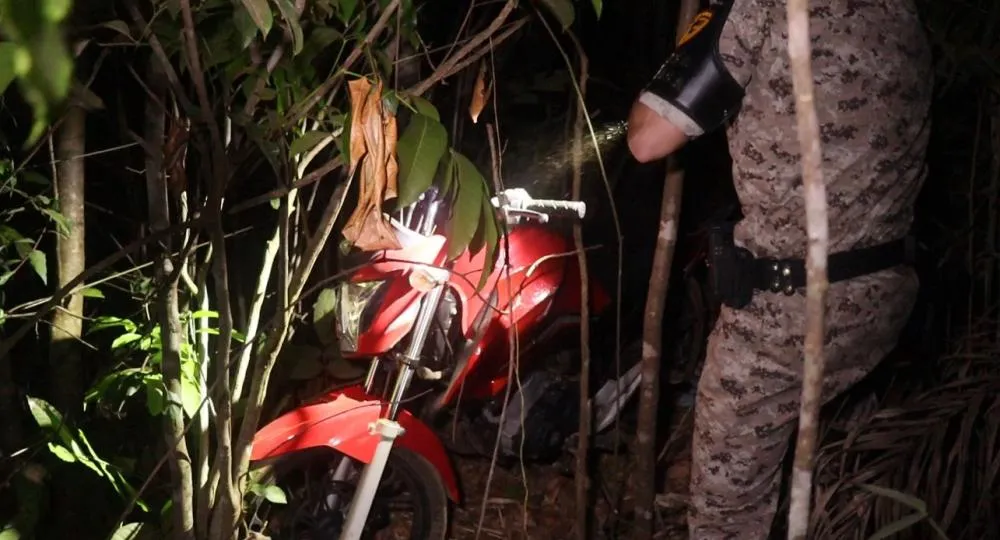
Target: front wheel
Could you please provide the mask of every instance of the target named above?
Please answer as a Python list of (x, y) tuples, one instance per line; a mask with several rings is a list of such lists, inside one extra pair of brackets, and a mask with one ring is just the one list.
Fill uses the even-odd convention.
[[(287, 503), (281, 504), (263, 503), (254, 520), (265, 536), (275, 540), (336, 540), (340, 537), (363, 464), (326, 448), (300, 452), (286, 457), (273, 468), (272, 477), (286, 495)], [(415, 540), (443, 540), (447, 537), (449, 503), (444, 485), (438, 473), (426, 459), (404, 448), (395, 447), (390, 454), (362, 535), (362, 539), (381, 540), (407, 538)]]

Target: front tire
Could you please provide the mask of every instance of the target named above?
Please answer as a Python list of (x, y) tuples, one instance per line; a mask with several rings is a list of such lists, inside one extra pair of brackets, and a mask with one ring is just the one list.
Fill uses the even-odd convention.
[[(290, 455), (275, 466), (271, 476), (286, 494), (287, 504), (263, 503), (257, 514), (265, 536), (275, 540), (337, 540), (341, 533), (355, 487), (363, 467), (361, 463), (326, 448), (321, 448)], [(408, 538), (415, 540), (446, 540), (448, 531), (449, 503), (446, 489), (439, 474), (431, 464), (420, 455), (401, 447), (394, 447), (391, 453), (362, 535), (365, 540)], [(342, 460), (349, 460), (348, 472), (341, 482), (332, 478)], [(401, 499), (397, 496), (401, 493), (407, 496)]]

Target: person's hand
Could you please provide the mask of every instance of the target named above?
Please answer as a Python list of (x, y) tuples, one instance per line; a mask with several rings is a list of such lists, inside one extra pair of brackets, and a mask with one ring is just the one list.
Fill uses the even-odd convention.
[(660, 159), (676, 151), (688, 141), (688, 137), (676, 125), (647, 105), (637, 100), (633, 105), (629, 115), (627, 140), (630, 151), (637, 161), (644, 163)]

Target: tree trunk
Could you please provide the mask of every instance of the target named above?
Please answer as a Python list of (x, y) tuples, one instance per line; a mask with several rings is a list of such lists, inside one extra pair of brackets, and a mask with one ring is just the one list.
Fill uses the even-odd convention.
[[(663, 190), (659, 228), (652, 266), (646, 302), (643, 335), (642, 360), (637, 433), (637, 460), (635, 472), (635, 539), (650, 539), (653, 533), (656, 486), (656, 441), (659, 398), (660, 370), (662, 354), (662, 321), (676, 241), (683, 187), (684, 173), (674, 155), (667, 159), (667, 171)], [(680, 7), (675, 39), (681, 37), (699, 8), (698, 0), (683, 0)]]
[(184, 410), (182, 406), (181, 360), (180, 351), (183, 339), (178, 289), (179, 275), (168, 255), (163, 254), (159, 267), (159, 278), (166, 281), (164, 290), (157, 300), (162, 344), (162, 375), (169, 397), (165, 415), (165, 438), (171, 455), (168, 461), (172, 476), (173, 526), (172, 537), (179, 540), (194, 540), (194, 487), (191, 461), (184, 430)]
[(817, 440), (819, 411), (822, 400), (822, 384), (825, 359), (823, 347), (825, 334), (824, 321), (827, 287), (828, 224), (826, 194), (822, 171), (822, 156), (819, 130), (814, 98), (809, 27), (808, 0), (787, 0), (788, 47), (798, 123), (797, 128), (800, 143), (808, 240), (807, 268), (807, 288), (805, 354), (798, 434), (791, 485), (788, 539), (803, 540), (807, 537), (811, 499), (812, 473)]
[[(159, 259), (156, 272), (157, 281), (161, 287), (156, 309), (160, 327), (162, 354), (162, 376), (168, 395), (163, 427), (166, 446), (171, 454), (168, 460), (171, 477), (171, 491), (173, 526), (172, 537), (183, 540), (195, 539), (194, 522), (194, 489), (191, 460), (184, 432), (184, 412), (181, 399), (182, 392), (180, 351), (183, 339), (178, 286), (180, 275), (178, 266), (184, 262), (171, 260), (172, 242), (168, 239), (159, 253), (153, 252)], [(170, 205), (164, 168), (166, 79), (160, 65), (153, 60), (148, 67), (148, 85), (152, 94), (146, 104), (144, 135), (146, 149), (146, 181), (149, 225), (153, 233), (170, 227)]]
[[(85, 240), (84, 200), (85, 172), (84, 168), (86, 113), (82, 108), (73, 106), (69, 108), (56, 137), (56, 160), (54, 184), (59, 211), (67, 222), (69, 230), (56, 235), (56, 290), (60, 289), (85, 270)], [(82, 358), (79, 343), (82, 334), (83, 320), (83, 295), (78, 293), (69, 296), (58, 309), (53, 310), (49, 361), (51, 376), (53, 404), (66, 415), (72, 416), (81, 405), (83, 390)]]

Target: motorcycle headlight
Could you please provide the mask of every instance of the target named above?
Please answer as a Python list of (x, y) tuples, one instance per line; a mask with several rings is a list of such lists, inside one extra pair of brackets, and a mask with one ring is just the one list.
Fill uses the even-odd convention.
[(337, 315), (337, 328), (341, 349), (346, 352), (356, 352), (360, 334), (368, 328), (388, 287), (388, 281), (384, 281), (344, 282), (340, 285), (338, 296), (339, 300), (339, 307)]

